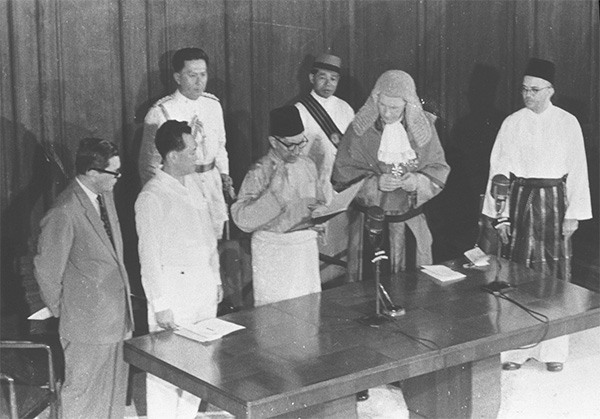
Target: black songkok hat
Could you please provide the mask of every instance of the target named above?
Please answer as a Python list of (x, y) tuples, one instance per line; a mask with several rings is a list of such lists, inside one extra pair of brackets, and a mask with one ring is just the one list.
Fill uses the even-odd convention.
[(285, 106), (272, 110), (270, 113), (270, 135), (272, 136), (289, 137), (297, 135), (304, 131), (304, 127), (298, 109), (294, 106)]
[(528, 76), (537, 77), (545, 80), (554, 85), (555, 70), (555, 66), (552, 62), (545, 60), (537, 58), (531, 58), (528, 64), (524, 75)]

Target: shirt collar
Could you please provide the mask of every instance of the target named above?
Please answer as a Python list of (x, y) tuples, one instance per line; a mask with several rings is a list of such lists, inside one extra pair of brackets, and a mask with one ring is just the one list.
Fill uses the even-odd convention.
[(313, 90), (312, 89), (311, 94), (321, 105), (324, 105), (331, 102), (333, 95), (328, 98), (324, 98), (320, 96)]
[(157, 170), (156, 175), (155, 175), (160, 182), (164, 184), (168, 187), (174, 190), (187, 191), (187, 187), (183, 185), (174, 177), (160, 169), (161, 170)]
[(78, 177), (74, 177), (78, 183), (90, 200), (92, 204), (93, 208), (94, 207), (99, 214), (100, 212), (99, 202), (96, 200), (99, 195), (92, 191), (80, 181)]
[(524, 108), (527, 110), (530, 117), (536, 119), (545, 119), (549, 116), (553, 114), (555, 106), (550, 102), (548, 107), (541, 113), (537, 113), (528, 108)]
[(194, 100), (188, 98), (179, 91), (177, 88), (174, 94), (175, 98), (186, 103), (197, 103), (201, 96), (198, 99)]
[(78, 177), (75, 177), (76, 180), (81, 187), (92, 202), (93, 203), (95, 203), (97, 198), (97, 196), (99, 195), (92, 191), (80, 181)]

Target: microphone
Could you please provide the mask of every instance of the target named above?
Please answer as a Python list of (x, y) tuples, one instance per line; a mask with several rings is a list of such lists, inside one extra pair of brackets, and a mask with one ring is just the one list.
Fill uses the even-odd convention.
[(505, 175), (501, 174), (496, 174), (492, 179), (491, 189), (490, 191), (491, 195), (495, 200), (495, 207), (497, 215), (500, 216), (504, 210), (509, 193), (510, 181)]
[(366, 218), (365, 227), (368, 232), (371, 243), (374, 245), (379, 242), (382, 235), (385, 216), (384, 212), (382, 208), (378, 206), (370, 206), (367, 211)]

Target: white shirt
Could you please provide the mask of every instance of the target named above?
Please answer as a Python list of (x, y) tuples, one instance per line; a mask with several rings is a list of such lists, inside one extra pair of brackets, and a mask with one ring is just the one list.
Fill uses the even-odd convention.
[[(567, 206), (565, 218), (584, 220), (592, 217), (587, 166), (582, 130), (576, 118), (562, 109), (551, 104), (544, 112), (538, 114), (527, 108), (523, 108), (505, 119), (497, 136), (490, 158), (490, 174), (484, 203), (483, 214), (496, 218), (495, 204), (490, 192), (492, 177), (499, 173), (509, 177), (511, 172), (518, 177), (531, 178), (559, 178), (568, 174), (566, 184)], [(503, 215), (508, 216), (508, 204)]]
[[(348, 103), (341, 99), (333, 95), (328, 98), (324, 98), (315, 93), (313, 89), (310, 94), (324, 108), (343, 135), (354, 117), (354, 111)], [(299, 111), (304, 127), (306, 136), (309, 141), (304, 150), (309, 150), (313, 142), (317, 138), (321, 138), (325, 144), (331, 147), (331, 149), (336, 150), (327, 137), (325, 133), (303, 104), (297, 102), (295, 105)]]
[(204, 133), (198, 133), (195, 138), (198, 144), (197, 152), (198, 158), (198, 164), (208, 164), (214, 161), (220, 174), (229, 174), (228, 154), (225, 147), (226, 142), (223, 113), (219, 100), (215, 96), (205, 92), (197, 100), (191, 100), (177, 90), (172, 94), (167, 96), (156, 102), (145, 117), (142, 141), (140, 149), (139, 164), (140, 177), (143, 184), (150, 179), (160, 166), (161, 158), (154, 144), (156, 131), (166, 120), (171, 119), (187, 122), (191, 127), (195, 118), (202, 123)]
[(169, 308), (165, 296), (169, 294), (169, 278), (165, 268), (170, 267), (201, 267), (204, 274), (202, 280), (220, 283), (219, 258), (217, 248), (217, 239), (208, 207), (207, 201), (198, 185), (190, 175), (185, 177), (185, 187), (176, 179), (160, 169), (154, 177), (144, 186), (135, 203), (136, 225), (139, 238), (139, 256), (141, 267), (142, 282), (148, 299), (156, 312)]
[[(308, 141), (307, 145), (302, 149), (302, 153), (310, 158), (316, 165), (319, 179), (326, 189), (325, 196), (332, 197), (334, 193), (333, 189), (329, 181), (334, 163), (337, 150), (325, 133), (303, 104), (297, 102), (295, 105), (299, 111), (301, 119), (305, 129), (304, 133)], [(350, 105), (341, 99), (333, 95), (328, 98), (324, 98), (315, 93), (314, 90), (310, 93), (324, 109), (329, 115), (343, 135), (354, 117), (354, 112)]]

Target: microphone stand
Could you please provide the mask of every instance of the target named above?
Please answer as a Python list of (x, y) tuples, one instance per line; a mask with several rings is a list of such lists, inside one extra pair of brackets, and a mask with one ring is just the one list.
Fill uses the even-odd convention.
[(358, 320), (362, 323), (373, 327), (377, 327), (395, 317), (405, 314), (405, 310), (401, 307), (393, 304), (389, 295), (381, 283), (380, 278), (381, 273), (380, 264), (381, 260), (388, 260), (388, 257), (380, 247), (380, 237), (377, 236), (370, 233), (371, 242), (375, 245), (374, 257), (371, 261), (375, 266), (375, 314)]
[[(503, 290), (513, 287), (509, 282), (499, 280), (502, 266), (501, 263), (502, 248), (503, 246), (501, 235), (499, 231), (496, 231), (498, 242), (496, 260), (497, 267), (494, 281), (490, 283), (483, 286), (482, 287), (483, 290), (490, 293), (494, 295), (499, 295)], [(498, 200), (496, 209), (497, 211), (496, 215), (496, 219), (500, 219), (504, 210), (506, 202), (505, 200)]]

